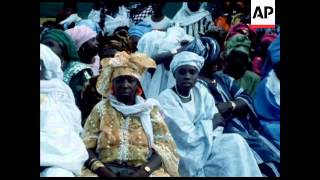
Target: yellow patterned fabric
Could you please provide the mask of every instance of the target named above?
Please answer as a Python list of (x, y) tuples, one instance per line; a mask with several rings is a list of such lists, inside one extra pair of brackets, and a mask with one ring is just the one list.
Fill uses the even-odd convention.
[[(148, 142), (146, 134), (138, 117), (123, 117), (123, 115), (114, 108), (111, 105), (109, 101), (104, 99), (97, 104), (93, 109), (86, 122), (84, 127), (85, 133), (84, 131), (83, 139), (87, 149), (95, 149), (101, 162), (106, 163), (117, 161), (120, 162), (127, 162), (128, 165), (136, 167), (140, 166), (148, 162)], [(151, 176), (178, 176), (178, 163), (179, 161), (175, 143), (161, 114), (158, 108), (154, 107), (151, 112), (150, 116), (151, 118), (154, 136), (154, 150), (162, 157), (163, 163), (163, 167), (153, 172)], [(85, 171), (89, 171), (87, 168)]]
[(97, 81), (97, 90), (102, 96), (106, 97), (110, 89), (111, 91), (111, 81), (115, 78), (119, 76), (127, 75), (132, 76), (136, 78), (140, 81), (143, 73), (149, 68), (156, 68), (156, 64), (153, 59), (149, 58), (146, 54), (138, 53), (131, 53), (130, 55), (123, 51), (124, 52), (120, 52), (116, 53), (114, 58), (105, 58), (101, 60), (101, 62), (103, 69)]

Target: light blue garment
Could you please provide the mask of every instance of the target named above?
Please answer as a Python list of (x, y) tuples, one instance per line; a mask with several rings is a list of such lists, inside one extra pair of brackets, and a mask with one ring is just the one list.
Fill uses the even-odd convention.
[(280, 106), (276, 101), (275, 95), (273, 94), (267, 86), (268, 77), (265, 77), (258, 86), (256, 91), (256, 95), (254, 101), (254, 106), (257, 113), (259, 119), (263, 128), (263, 135), (273, 142), (275, 142), (276, 145), (280, 145)]
[(215, 102), (212, 96), (204, 84), (197, 82), (192, 91), (194, 99), (195, 109), (195, 118), (191, 119), (185, 114), (186, 110), (182, 107), (182, 102), (177, 94), (171, 89), (167, 89), (160, 94), (158, 99), (165, 113), (165, 119), (169, 129), (176, 143), (180, 159), (179, 166), (179, 172), (181, 176), (194, 176), (198, 177), (211, 176), (261, 176), (261, 173), (254, 157), (248, 145), (240, 135), (236, 134), (222, 134), (223, 128), (219, 127), (213, 132), (213, 124), (212, 120), (214, 116), (218, 111), (215, 105)]
[(152, 26), (149, 23), (145, 22), (141, 21), (143, 22), (138, 23), (138, 24), (133, 26), (129, 28), (128, 32), (129, 36), (136, 36), (141, 38), (144, 34), (151, 31), (152, 30)]
[(86, 26), (93, 30), (94, 31), (98, 34), (100, 34), (98, 33), (102, 30), (101, 29), (97, 23), (90, 19), (84, 19), (80, 21), (75, 25), (78, 26)]
[(266, 77), (271, 70), (272, 70), (272, 66), (277, 63), (280, 62), (280, 34), (279, 34), (276, 39), (272, 42), (268, 48), (268, 54), (263, 67), (262, 73), (262, 78)]

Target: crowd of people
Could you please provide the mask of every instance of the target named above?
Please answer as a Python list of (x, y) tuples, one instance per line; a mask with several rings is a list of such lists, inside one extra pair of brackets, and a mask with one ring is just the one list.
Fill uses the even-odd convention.
[(171, 20), (163, 11), (167, 2), (129, 4), (123, 1), (110, 1), (96, 0), (86, 19), (78, 17), (76, 6), (67, 3), (58, 14), (55, 21), (48, 21), (40, 25), (40, 177), (235, 177), (280, 177), (280, 26), (270, 29), (253, 29), (248, 23), (249, 16), (246, 1), (241, 0), (229, 1), (218, 1), (210, 11), (206, 9), (208, 2), (184, 2)]

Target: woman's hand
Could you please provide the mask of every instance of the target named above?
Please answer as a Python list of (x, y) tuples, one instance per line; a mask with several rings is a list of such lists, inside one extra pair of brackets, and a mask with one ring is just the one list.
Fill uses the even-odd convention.
[(106, 168), (105, 167), (101, 167), (96, 170), (96, 175), (97, 173), (98, 177), (117, 177), (117, 176)]

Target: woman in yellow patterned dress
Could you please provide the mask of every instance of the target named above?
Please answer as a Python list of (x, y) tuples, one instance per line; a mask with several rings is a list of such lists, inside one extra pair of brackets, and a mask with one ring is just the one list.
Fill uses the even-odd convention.
[(143, 92), (140, 82), (141, 76), (147, 68), (156, 68), (155, 62), (143, 54), (134, 53), (129, 55), (124, 52), (119, 52), (112, 58), (107, 58), (102, 61), (103, 71), (99, 77), (97, 84), (97, 91), (104, 97), (93, 109), (86, 121), (84, 129), (83, 139), (90, 156), (82, 172), (82, 176), (116, 177), (155, 176), (179, 176), (178, 171), (178, 163), (179, 161), (176, 146), (161, 113), (161, 108), (158, 102), (154, 99), (143, 99)]

